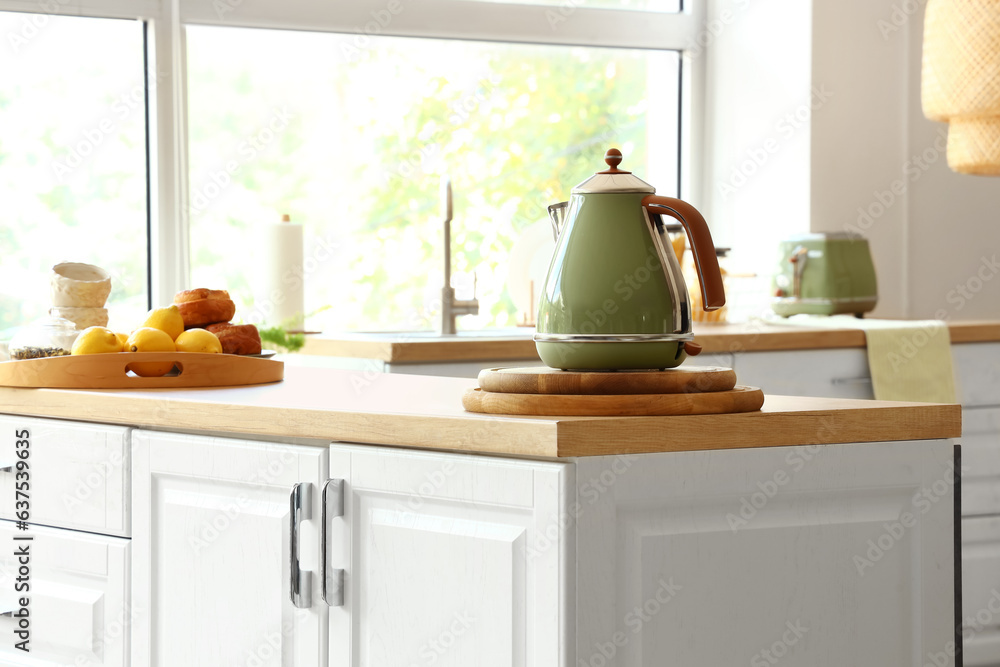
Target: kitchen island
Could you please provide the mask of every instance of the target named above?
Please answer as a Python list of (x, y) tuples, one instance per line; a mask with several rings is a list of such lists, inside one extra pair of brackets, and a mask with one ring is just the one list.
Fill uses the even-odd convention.
[[(1000, 616), (988, 611), (986, 624), (972, 620), (991, 604), (999, 608), (1000, 592), (1000, 321), (953, 321), (948, 322), (956, 383), (963, 410), (963, 452), (966, 468), (961, 491), (965, 620), (965, 666), (970, 667), (1000, 667)], [(864, 332), (858, 329), (793, 325), (781, 320), (757, 320), (726, 324), (694, 323), (694, 334), (705, 351), (694, 363), (734, 368), (741, 383), (761, 387), (767, 394), (872, 400), (874, 392)], [(303, 355), (288, 355), (289, 363), (400, 373), (474, 378), (482, 368), (540, 365), (529, 329), (509, 329), (492, 332), (460, 332), (459, 336), (443, 337), (428, 333), (388, 333), (322, 334), (307, 337)]]
[[(284, 383), (254, 387), (186, 390), (32, 390), (0, 388), (0, 417), (14, 456), (15, 436), (30, 443), (32, 503), (29, 531), (17, 531), (13, 474), (0, 477), (0, 540), (31, 534), (35, 557), (34, 660), (94, 665), (404, 665), (550, 666), (760, 664), (921, 664), (935, 658), (955, 665), (955, 442), (961, 431), (960, 406), (769, 396), (760, 413), (709, 416), (626, 418), (499, 417), (464, 413), (459, 398), (471, 381), (288, 367)], [(0, 590), (11, 590), (12, 555), (2, 557)], [(8, 644), (0, 646), (3, 664), (31, 664)]]

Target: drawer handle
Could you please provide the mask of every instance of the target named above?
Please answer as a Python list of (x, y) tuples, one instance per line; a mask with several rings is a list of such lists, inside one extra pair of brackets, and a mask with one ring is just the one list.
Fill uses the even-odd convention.
[(302, 522), (311, 518), (311, 484), (307, 482), (294, 484), (290, 496), (290, 517), (291, 521), (290, 540), (290, 595), (292, 603), (298, 608), (309, 608), (312, 604), (311, 598), (312, 572), (301, 568), (300, 563), (300, 532)]
[(323, 582), (322, 593), (324, 601), (330, 606), (344, 606), (344, 570), (332, 566), (331, 555), (329, 547), (329, 535), (332, 519), (344, 516), (344, 481), (340, 479), (329, 479), (324, 486), (323, 490), (322, 515), (322, 578)]
[(837, 385), (860, 384), (872, 384), (872, 377), (861, 377), (859, 378), (835, 378), (831, 380), (831, 384)]

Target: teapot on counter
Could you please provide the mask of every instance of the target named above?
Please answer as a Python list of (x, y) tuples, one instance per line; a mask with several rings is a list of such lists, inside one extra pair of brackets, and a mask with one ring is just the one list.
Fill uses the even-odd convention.
[(708, 224), (696, 209), (682, 200), (655, 195), (655, 188), (628, 172), (618, 169), (623, 154), (613, 147), (604, 155), (607, 168), (572, 188), (570, 200), (548, 208), (558, 238), (540, 299), (535, 338), (536, 349), (545, 365), (558, 369), (591, 370), (662, 369), (679, 366), (688, 355), (695, 355), (702, 349), (693, 342), (689, 296), (682, 273), (658, 214), (666, 214), (680, 221), (689, 238), (703, 294), (704, 310), (713, 311), (725, 305), (723, 282)]

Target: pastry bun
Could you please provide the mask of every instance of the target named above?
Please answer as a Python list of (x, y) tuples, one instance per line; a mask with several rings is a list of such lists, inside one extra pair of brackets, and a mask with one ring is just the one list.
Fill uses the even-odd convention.
[(175, 295), (174, 302), (178, 307), (186, 329), (201, 327), (215, 323), (227, 323), (234, 316), (236, 308), (227, 291), (223, 290), (211, 290), (200, 288), (179, 292)]
[(211, 290), (203, 288), (194, 289), (181, 291), (175, 294), (174, 299), (175, 304), (198, 301), (204, 299), (210, 299), (215, 300), (220, 299), (229, 300), (230, 296), (227, 290)]
[(251, 324), (241, 325), (235, 325), (228, 323), (214, 323), (204, 328), (216, 335), (222, 344), (223, 353), (243, 355), (260, 354), (262, 349), (260, 336), (256, 326)]

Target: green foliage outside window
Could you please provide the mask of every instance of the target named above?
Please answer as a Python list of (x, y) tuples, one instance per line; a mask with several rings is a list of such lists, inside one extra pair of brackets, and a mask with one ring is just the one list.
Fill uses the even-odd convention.
[[(255, 225), (274, 221), (284, 212), (306, 225), (306, 257), (316, 253), (318, 237), (338, 245), (336, 257), (307, 276), (306, 312), (329, 304), (330, 310), (310, 320), (308, 328), (328, 330), (412, 330), (432, 328), (436, 323), (443, 264), (440, 179), (449, 175), (454, 189), (453, 272), (478, 277), (481, 316), (462, 318), (465, 328), (514, 325), (519, 314), (506, 288), (507, 257), (519, 234), (531, 224), (547, 220), (546, 206), (569, 196), (570, 187), (603, 166), (602, 154), (612, 144), (626, 150), (628, 165), (641, 172), (647, 161), (647, 125), (654, 110), (647, 108), (646, 93), (652, 74), (647, 52), (384, 38), (354, 61), (343, 61), (334, 36), (232, 31), (206, 28), (189, 36), (192, 192), (229, 158), (239, 160), (238, 146), (265, 126), (273, 109), (286, 106), (294, 120), (233, 175), (233, 184), (191, 217), (195, 272), (245, 295), (253, 292), (253, 271), (227, 262), (231, 238), (252, 238)], [(262, 59), (276, 56), (297, 66), (267, 68)], [(226, 51), (227, 59), (213, 58), (212, 53)]]

